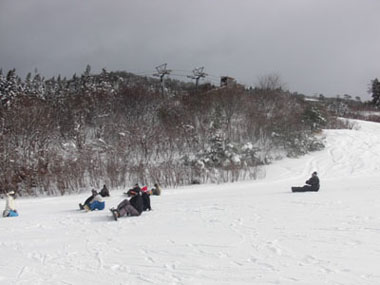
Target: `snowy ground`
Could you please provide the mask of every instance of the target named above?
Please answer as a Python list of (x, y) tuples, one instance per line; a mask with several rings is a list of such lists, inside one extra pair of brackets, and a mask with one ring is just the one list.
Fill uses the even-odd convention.
[[(380, 284), (380, 174), (380, 124), (359, 121), (361, 128), (357, 130), (326, 130), (327, 149), (298, 159), (285, 159), (267, 167), (267, 177), (259, 181), (218, 185), (205, 185), (166, 190), (161, 197), (152, 197), (153, 211), (136, 218), (123, 218), (116, 222), (112, 220), (108, 210), (86, 213), (77, 210), (77, 204), (85, 199), (87, 195), (75, 195), (55, 198), (21, 199), (15, 200), (21, 216), (17, 218), (0, 219), (0, 284), (277, 284)], [(321, 181), (321, 190), (317, 193), (290, 193), (291, 185), (302, 185), (314, 170), (318, 170)], [(122, 191), (111, 191), (112, 196), (106, 200), (106, 209), (122, 201)]]

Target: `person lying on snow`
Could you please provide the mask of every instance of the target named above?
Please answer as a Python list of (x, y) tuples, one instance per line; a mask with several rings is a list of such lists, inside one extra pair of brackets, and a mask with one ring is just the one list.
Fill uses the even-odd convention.
[(15, 208), (15, 201), (14, 203), (15, 196), (15, 192), (13, 191), (11, 191), (7, 193), (5, 210), (3, 212), (3, 217), (14, 217), (18, 216), (18, 213), (16, 209)]
[(292, 187), (292, 192), (307, 192), (312, 191), (316, 192), (319, 190), (320, 186), (320, 182), (316, 172), (315, 170), (312, 174), (312, 177), (308, 180), (306, 181), (306, 185), (305, 185), (302, 187)]
[(116, 209), (111, 207), (110, 211), (111, 211), (114, 218), (116, 221), (119, 217), (128, 216), (140, 216), (143, 211), (144, 205), (143, 199), (141, 193), (141, 191), (139, 191), (134, 188), (135, 189), (130, 189), (127, 193), (128, 196), (132, 198), (129, 199), (131, 200), (125, 199), (120, 203), (119, 204)]
[(92, 211), (96, 209), (101, 210), (103, 210), (105, 206), (105, 203), (95, 189), (92, 189), (92, 195), (86, 199), (86, 200), (83, 205), (81, 204), (79, 204), (79, 206), (81, 210)]

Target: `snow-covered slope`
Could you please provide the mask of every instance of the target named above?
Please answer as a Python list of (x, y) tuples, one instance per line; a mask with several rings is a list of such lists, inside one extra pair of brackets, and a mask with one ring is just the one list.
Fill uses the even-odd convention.
[[(204, 185), (165, 190), (161, 197), (152, 197), (153, 210), (135, 218), (121, 218), (118, 222), (112, 221), (109, 210), (86, 213), (77, 210), (78, 203), (83, 201), (87, 195), (76, 195), (53, 198), (23, 199), (15, 200), (20, 213), (18, 218), (0, 219), (0, 284), (356, 284), (380, 284), (379, 262), (380, 254), (380, 123), (358, 122), (357, 130), (325, 130), (327, 149), (296, 159), (285, 159), (267, 167), (265, 179), (249, 182), (218, 185)], [(302, 185), (314, 170), (318, 170), (321, 181), (321, 190), (317, 193), (290, 193), (291, 185)], [(123, 199), (122, 190), (111, 190), (111, 197), (106, 200), (106, 208), (114, 206)]]

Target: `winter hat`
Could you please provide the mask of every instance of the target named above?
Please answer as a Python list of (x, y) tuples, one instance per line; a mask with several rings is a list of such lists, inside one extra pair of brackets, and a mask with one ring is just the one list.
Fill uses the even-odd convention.
[(92, 194), (96, 195), (97, 193), (98, 192), (94, 189), (91, 190)]
[(314, 176), (318, 175), (317, 174), (317, 172), (315, 171), (311, 174)]
[(14, 191), (10, 191), (6, 194), (11, 195), (15, 195), (15, 192)]

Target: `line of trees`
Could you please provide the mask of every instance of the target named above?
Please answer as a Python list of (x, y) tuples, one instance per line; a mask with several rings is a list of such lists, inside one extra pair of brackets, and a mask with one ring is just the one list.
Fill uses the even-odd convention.
[(247, 89), (237, 84), (221, 88), (206, 84), (196, 88), (193, 84), (170, 80), (166, 82), (165, 94), (161, 93), (160, 81), (146, 77), (141, 77), (125, 72), (108, 72), (104, 70), (99, 74), (92, 74), (89, 65), (80, 76), (75, 75), (69, 79), (59, 77), (46, 79), (37, 73), (28, 76), (23, 81), (13, 69), (4, 76), (0, 71), (0, 191), (15, 190), (21, 195), (53, 195), (79, 191), (91, 187), (99, 187), (104, 183), (113, 187), (127, 187), (136, 182), (151, 184), (157, 182), (170, 187), (192, 183), (236, 181), (242, 179), (253, 179), (265, 174), (264, 165), (279, 157), (300, 155), (323, 148), (323, 144), (315, 135), (332, 120), (324, 106), (305, 101), (302, 96), (296, 96), (285, 91), (279, 86), (272, 87), (267, 84), (254, 89)]

